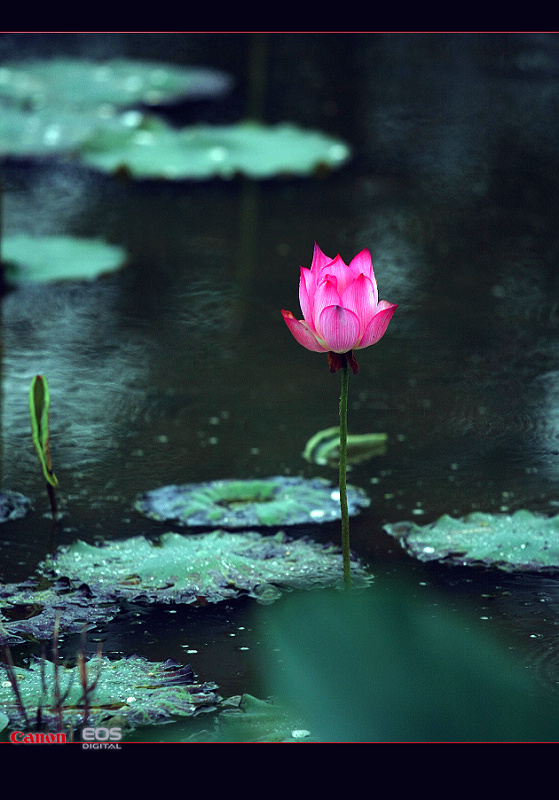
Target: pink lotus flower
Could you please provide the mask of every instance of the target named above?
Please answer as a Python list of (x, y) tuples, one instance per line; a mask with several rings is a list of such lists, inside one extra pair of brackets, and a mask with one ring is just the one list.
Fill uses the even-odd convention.
[(378, 301), (378, 291), (369, 249), (361, 250), (347, 266), (339, 255), (333, 260), (324, 254), (315, 242), (311, 269), (300, 268), (299, 298), (304, 320), (297, 320), (290, 311), (282, 310), (283, 317), (294, 338), (303, 346), (312, 351), (329, 353), (330, 368), (333, 372), (342, 365), (341, 357), (333, 354), (345, 354), (355, 373), (358, 367), (350, 351), (364, 348), (376, 343), (382, 338), (397, 306), (387, 301)]

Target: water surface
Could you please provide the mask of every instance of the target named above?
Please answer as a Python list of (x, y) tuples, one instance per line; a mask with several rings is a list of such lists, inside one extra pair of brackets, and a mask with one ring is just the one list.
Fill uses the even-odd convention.
[[(298, 267), (309, 266), (315, 239), (326, 253), (349, 259), (365, 246), (371, 250), (381, 298), (400, 304), (383, 341), (359, 354), (360, 373), (350, 379), (349, 428), (352, 433), (387, 432), (387, 453), (352, 469), (349, 480), (370, 492), (372, 506), (351, 523), (352, 546), (376, 574), (403, 576), (413, 586), (430, 585), (449, 608), (459, 608), (527, 661), (550, 693), (557, 685), (556, 578), (415, 564), (383, 530), (384, 523), (408, 519), (425, 524), (444, 514), (525, 509), (556, 514), (559, 459), (558, 129), (559, 103), (559, 40), (556, 34), (290, 34), (266, 36), (264, 118), (270, 122), (289, 120), (342, 137), (355, 149), (350, 165), (321, 178), (192, 183), (121, 182), (58, 161), (4, 164), (4, 227), (7, 232), (96, 234), (129, 249), (130, 263), (123, 272), (92, 284), (20, 288), (2, 299), (2, 485), (30, 496), (35, 509), (23, 520), (1, 526), (1, 576), (6, 583), (30, 576), (51, 545), (48, 503), (30, 439), (26, 394), (33, 374), (47, 375), (51, 394), (52, 453), (63, 514), (56, 544), (150, 533), (156, 526), (131, 509), (137, 494), (163, 484), (288, 474), (336, 478), (335, 470), (305, 462), (301, 453), (312, 434), (336, 424), (340, 376), (328, 373), (326, 357), (304, 350), (291, 337), (278, 311), (283, 307), (298, 313)], [(244, 600), (212, 609), (130, 609), (123, 623), (91, 637), (92, 652), (100, 638), (108, 655), (135, 652), (155, 660), (189, 660), (202, 679), (217, 681), (223, 694), (258, 693), (263, 685), (252, 655), (260, 645), (251, 628), (252, 604)], [(116, 47), (119, 53), (227, 68), (238, 79), (234, 94), (222, 102), (175, 110), (177, 120), (229, 121), (242, 112), (249, 89), (250, 35), (194, 34), (24, 36), (30, 56), (52, 49), (92, 55)], [(338, 541), (337, 525), (308, 531), (320, 539)], [(18, 35), (1, 38), (1, 55), (10, 56)], [(63, 647), (75, 650), (75, 637), (66, 637)], [(18, 657), (40, 649), (31, 643)]]

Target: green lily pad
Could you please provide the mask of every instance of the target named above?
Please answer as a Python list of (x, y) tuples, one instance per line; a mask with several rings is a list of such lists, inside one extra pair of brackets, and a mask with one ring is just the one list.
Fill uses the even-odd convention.
[[(342, 576), (342, 557), (337, 548), (302, 540), (290, 540), (282, 531), (274, 536), (265, 537), (255, 532), (231, 533), (217, 530), (210, 533), (185, 536), (175, 533), (165, 533), (156, 544), (144, 537), (113, 541), (98, 547), (80, 541), (59, 550), (55, 556), (47, 559), (40, 568), (44, 575), (62, 577), (87, 584), (88, 590), (99, 602), (134, 601), (141, 599), (148, 602), (198, 604), (213, 603), (247, 594), (262, 603), (271, 603), (280, 596), (282, 590), (331, 586), (338, 583)], [(364, 570), (356, 564), (353, 571), (356, 577), (364, 577)]]
[(559, 569), (559, 516), (545, 517), (526, 510), (519, 510), (510, 515), (476, 512), (459, 519), (444, 515), (437, 522), (424, 526), (419, 526), (411, 522), (384, 525), (385, 530), (400, 541), (403, 548), (422, 561), (448, 561), (455, 564), (472, 566), (477, 565), (496, 567), (506, 571), (542, 571)]
[(98, 130), (85, 142), (81, 150), (81, 158), (89, 167), (112, 173), (123, 171), (138, 179), (201, 180), (217, 177), (229, 179), (241, 174), (256, 179), (265, 179), (280, 175), (311, 175), (321, 168), (337, 168), (347, 161), (351, 151), (345, 143), (317, 131), (303, 130), (291, 124), (267, 126), (254, 122), (243, 122), (226, 126), (197, 126), (175, 129), (160, 120), (145, 117), (140, 127)]
[(17, 519), (24, 517), (27, 513), (30, 507), (30, 500), (22, 494), (18, 492), (9, 490), (2, 490), (0, 493), (0, 523)]
[(232, 82), (229, 76), (216, 70), (201, 68), (186, 68), (160, 63), (119, 59), (106, 62), (72, 59), (50, 59), (6, 64), (0, 67), (0, 156), (33, 157), (76, 153), (86, 140), (101, 131), (99, 135), (116, 137), (139, 126), (144, 117), (139, 110), (122, 110), (133, 105), (154, 105), (181, 100), (195, 100), (205, 97), (216, 97), (228, 91)]
[(127, 258), (126, 252), (123, 248), (95, 239), (83, 239), (67, 236), (57, 236), (37, 237), (22, 235), (5, 236), (2, 241), (2, 253), (6, 283), (14, 285), (43, 282), (55, 282), (67, 280), (90, 281), (123, 267)]
[(221, 702), (218, 715), (212, 717), (212, 729), (205, 729), (188, 737), (187, 741), (208, 743), (227, 742), (242, 742), (309, 743), (318, 741), (304, 725), (298, 714), (287, 708), (276, 697), (272, 700), (262, 700), (246, 693), (241, 696), (235, 696)]
[(113, 108), (67, 110), (49, 106), (35, 110), (13, 107), (0, 101), (0, 156), (25, 157), (70, 156), (75, 159), (79, 154), (80, 149), (87, 140), (96, 135), (112, 136), (115, 140), (149, 124), (150, 117), (135, 109), (123, 111), (117, 107)]
[[(82, 725), (100, 726), (110, 720), (125, 730), (131, 730), (138, 726), (166, 723), (178, 717), (191, 717), (201, 710), (212, 710), (220, 700), (215, 683), (198, 683), (190, 666), (182, 666), (171, 660), (161, 663), (152, 663), (135, 655), (115, 661), (104, 658), (91, 659), (86, 664), (88, 687), (94, 686), (88, 693), (88, 715), (86, 721), (84, 713), (84, 696), (78, 666), (68, 669), (58, 665), (58, 681), (61, 703), (56, 702), (56, 681), (53, 663), (35, 657), (29, 669), (13, 667), (27, 721), (35, 722), (40, 706), (42, 728), (52, 732), (60, 729), (60, 712), (64, 731), (69, 732)], [(9, 727), (21, 729), (25, 722), (6, 674), (6, 668), (2, 663), (0, 673), (5, 672), (0, 683), (0, 710), (9, 717)]]
[[(231, 529), (253, 527), (274, 527), (329, 522), (341, 518), (339, 489), (322, 478), (306, 479), (295, 477), (276, 476), (271, 478), (248, 480), (220, 480), (212, 482), (165, 486), (142, 494), (135, 504), (135, 508), (149, 517), (161, 521), (170, 521), (189, 527), (219, 527)], [(349, 514), (354, 515), (371, 502), (363, 489), (347, 486)]]
[(207, 68), (187, 68), (164, 63), (137, 60), (117, 59), (102, 62), (84, 59), (57, 58), (3, 64), (0, 68), (0, 97), (27, 108), (87, 109), (107, 105), (128, 106), (142, 104), (157, 105), (183, 99), (197, 99), (222, 95), (230, 89), (232, 82), (229, 76), (219, 71)]
[(13, 643), (23, 641), (21, 635), (41, 640), (51, 639), (57, 617), (62, 631), (70, 633), (82, 633), (85, 629), (89, 631), (101, 623), (106, 623), (116, 616), (120, 607), (114, 603), (101, 604), (93, 597), (84, 584), (73, 585), (68, 581), (62, 580), (47, 588), (38, 588), (34, 582), (30, 581), (20, 584), (0, 584), (0, 643)]
[(0, 107), (0, 156), (14, 156), (18, 157), (31, 156), (41, 157), (76, 150), (99, 124), (108, 125), (113, 123), (107, 120), (100, 120), (92, 114), (67, 112), (48, 108), (35, 112), (7, 106), (3, 103)]

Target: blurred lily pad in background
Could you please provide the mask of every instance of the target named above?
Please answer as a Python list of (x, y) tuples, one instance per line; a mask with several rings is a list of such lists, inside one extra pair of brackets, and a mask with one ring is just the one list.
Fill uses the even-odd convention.
[(204, 180), (216, 177), (228, 179), (241, 175), (256, 179), (264, 179), (282, 175), (291, 176), (312, 175), (321, 170), (332, 170), (344, 164), (350, 156), (350, 149), (344, 142), (317, 131), (305, 130), (288, 123), (268, 126), (255, 122), (243, 122), (222, 126), (199, 125), (177, 129), (158, 119), (146, 117), (138, 127), (97, 129), (84, 143), (81, 149), (81, 159), (87, 165), (98, 170), (114, 173), (124, 170), (135, 179)]
[(48, 107), (63, 110), (94, 109), (105, 106), (157, 105), (184, 99), (196, 99), (219, 96), (229, 91), (232, 85), (231, 77), (215, 69), (182, 67), (161, 62), (121, 59), (105, 61), (65, 58), (54, 58), (4, 63), (0, 69), (0, 97), (20, 107), (35, 110)]
[(8, 106), (4, 103), (0, 103), (0, 157), (41, 157), (72, 153), (78, 150), (85, 139), (99, 126), (105, 128), (113, 126), (120, 127), (123, 123), (121, 117), (102, 118), (91, 112), (66, 111), (50, 107), (33, 111)]
[(0, 156), (37, 157), (60, 154), (76, 155), (84, 141), (100, 130), (107, 136), (111, 131), (118, 142), (118, 135), (143, 118), (140, 111), (123, 111), (132, 106), (152, 106), (164, 103), (218, 97), (228, 92), (233, 80), (227, 75), (214, 69), (181, 67), (162, 63), (121, 59), (105, 62), (77, 59), (61, 58), (4, 64), (0, 69)]
[[(161, 521), (172, 521), (185, 526), (221, 527), (231, 529), (251, 527), (294, 525), (329, 522), (341, 518), (339, 490), (323, 478), (306, 479), (295, 477), (276, 476), (271, 478), (248, 480), (219, 480), (211, 482), (164, 486), (145, 493), (138, 498), (135, 508), (149, 517)], [(347, 486), (349, 514), (354, 515), (371, 503), (363, 489)]]
[(266, 691), (302, 718), (303, 724), (319, 741), (342, 742), (423, 742), (556, 741), (559, 734), (559, 701), (541, 693), (522, 664), (518, 664), (490, 638), (472, 628), (472, 621), (441, 603), (438, 597), (415, 592), (393, 581), (383, 580), (364, 590), (347, 594), (324, 592), (289, 595), (273, 608), (256, 610), (254, 626), (261, 624), (266, 642), (262, 665), (267, 680)]
[[(100, 602), (120, 600), (168, 603), (200, 604), (213, 603), (246, 594), (265, 604), (276, 601), (284, 590), (332, 587), (342, 579), (342, 556), (337, 548), (303, 540), (291, 540), (282, 533), (265, 537), (255, 532), (229, 533), (217, 530), (210, 533), (184, 536), (176, 533), (164, 533), (156, 543), (142, 537), (113, 541), (98, 547), (79, 541), (60, 550), (41, 564), (41, 572), (48, 577), (64, 578), (86, 584), (90, 593)], [(368, 579), (359, 564), (353, 564), (356, 579)]]
[(229, 179), (239, 174), (258, 180), (280, 175), (299, 176), (337, 168), (350, 158), (350, 148), (345, 142), (318, 131), (305, 130), (288, 123), (270, 126), (248, 121), (222, 126), (200, 125), (176, 129), (162, 119), (140, 111), (143, 106), (153, 107), (174, 102), (222, 96), (231, 89), (232, 79), (220, 71), (204, 68), (187, 68), (161, 63), (119, 59), (107, 62), (63, 58), (4, 64), (0, 69), (0, 155), (24, 156), (71, 155), (95, 170), (111, 173), (124, 172), (135, 179), (206, 180), (214, 177)]
[(152, 180), (205, 180), (213, 178), (231, 179), (239, 174), (254, 179), (266, 179), (278, 176), (307, 176), (341, 167), (349, 158), (352, 152), (345, 142), (318, 131), (308, 130), (287, 123), (270, 126), (248, 121), (223, 126), (202, 124), (180, 128), (173, 127), (160, 118), (133, 109), (126, 111), (116, 109), (104, 116), (93, 110), (62, 110), (48, 106), (35, 112), (0, 105), (0, 156), (28, 157), (69, 156), (95, 170), (112, 174), (124, 172), (134, 179)]
[(547, 517), (524, 510), (519, 510), (512, 514), (495, 514), (475, 512), (459, 519), (444, 515), (434, 523), (421, 527), (411, 522), (402, 522), (384, 525), (384, 529), (398, 540), (404, 549), (422, 561), (448, 561), (455, 564), (472, 566), (479, 565), (495, 567), (508, 571), (542, 571), (559, 569), (559, 516)]
[[(182, 666), (170, 660), (162, 663), (152, 663), (136, 655), (114, 661), (104, 658), (92, 659), (86, 663), (88, 686), (94, 684), (94, 688), (88, 694), (88, 724), (99, 726), (111, 719), (128, 730), (142, 725), (167, 723), (177, 717), (190, 717), (201, 709), (212, 710), (220, 700), (215, 683), (198, 683), (190, 666)], [(53, 663), (42, 659), (34, 658), (29, 669), (14, 667), (23, 706), (28, 720), (35, 721), (40, 706), (42, 724), (47, 730), (58, 731), (60, 724), (56, 695), (56, 682)], [(79, 667), (68, 668), (58, 665), (58, 684), (62, 699), (61, 710), (62, 724), (65, 732), (85, 724), (83, 690), (80, 682)], [(0, 683), (0, 710), (9, 717), (11, 728), (21, 727), (24, 722), (9, 680), (4, 672)], [(4, 665), (0, 665), (0, 675), (5, 671)]]
[(52, 236), (38, 237), (21, 234), (4, 237), (2, 241), (2, 256), (5, 280), (8, 284), (17, 285), (28, 283), (53, 282), (68, 280), (90, 281), (123, 267), (127, 259), (127, 253), (122, 247), (116, 246), (99, 239), (86, 239), (68, 236)]

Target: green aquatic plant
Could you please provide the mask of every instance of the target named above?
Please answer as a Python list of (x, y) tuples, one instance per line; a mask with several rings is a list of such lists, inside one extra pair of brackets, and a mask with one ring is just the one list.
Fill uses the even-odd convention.
[(45, 478), (49, 484), (55, 487), (59, 484), (52, 470), (49, 446), (49, 418), (50, 396), (46, 379), (42, 375), (37, 375), (32, 379), (29, 396), (32, 437)]
[(399, 541), (405, 550), (421, 561), (444, 561), (465, 566), (477, 566), (494, 567), (507, 571), (556, 571), (559, 567), (559, 515), (548, 517), (522, 509), (510, 514), (495, 514), (475, 512), (458, 519), (445, 514), (435, 522), (424, 526), (419, 526), (412, 522), (401, 522), (384, 525), (385, 530)]
[(160, 62), (120, 59), (102, 62), (83, 59), (53, 58), (46, 60), (4, 63), (0, 68), (0, 156), (41, 157), (66, 154), (74, 157), (84, 142), (98, 131), (125, 130), (142, 118), (143, 114), (132, 106), (154, 106), (183, 100), (197, 100), (203, 97), (218, 97), (230, 89), (233, 80), (227, 75), (214, 69), (181, 67)]
[(344, 141), (315, 130), (307, 130), (289, 123), (272, 126), (252, 121), (245, 121), (224, 125), (198, 125), (179, 128), (171, 126), (163, 119), (136, 109), (124, 111), (118, 110), (108, 117), (89, 109), (69, 110), (48, 106), (32, 112), (0, 104), (0, 156), (25, 157), (69, 157), (96, 171), (126, 176), (138, 180), (191, 180), (200, 181), (219, 178), (228, 180), (241, 175), (257, 180), (264, 180), (280, 176), (310, 176), (339, 168), (349, 160), (352, 151)]
[(89, 631), (113, 619), (119, 612), (118, 603), (100, 603), (93, 597), (86, 584), (80, 581), (73, 582), (62, 578), (45, 587), (45, 580), (29, 580), (22, 583), (0, 583), (0, 643), (14, 644), (21, 643), (27, 639), (48, 640), (51, 636), (57, 618), (61, 630), (67, 633), (80, 634), (86, 626)]
[(58, 481), (52, 469), (49, 445), (49, 418), (50, 396), (46, 379), (42, 375), (37, 375), (32, 380), (29, 395), (29, 401), (32, 437), (47, 485), (47, 491), (54, 520), (57, 514), (57, 507), (54, 488), (58, 486)]
[(230, 89), (232, 81), (228, 75), (213, 69), (183, 67), (159, 62), (119, 59), (102, 62), (85, 59), (54, 58), (46, 60), (5, 63), (0, 67), (0, 156), (39, 157), (64, 154), (74, 157), (86, 140), (100, 131), (105, 132), (126, 130), (143, 118), (141, 111), (132, 107), (155, 106), (181, 101), (218, 97)]
[[(203, 483), (165, 486), (142, 494), (135, 503), (135, 508), (153, 519), (171, 521), (190, 527), (219, 527), (231, 529), (253, 527), (274, 527), (329, 522), (340, 518), (339, 491), (323, 478), (306, 479), (287, 476), (276, 476), (269, 478), (250, 480), (221, 480)], [(348, 491), (349, 513), (356, 514), (360, 509), (368, 506), (370, 501), (363, 490), (349, 486)]]
[(19, 285), (31, 283), (53, 283), (65, 281), (91, 281), (120, 269), (125, 265), (128, 253), (121, 247), (110, 244), (100, 239), (88, 239), (62, 235), (41, 237), (19, 234), (4, 237), (2, 241), (2, 256), (5, 281), (10, 285)]
[(193, 180), (228, 179), (242, 175), (258, 180), (281, 176), (311, 175), (338, 168), (350, 158), (351, 150), (345, 142), (316, 130), (304, 130), (291, 123), (268, 125), (246, 120), (228, 125), (196, 125), (178, 129), (152, 113), (145, 113), (144, 108), (204, 97), (218, 97), (230, 89), (233, 80), (228, 76), (215, 70), (122, 59), (100, 62), (83, 59), (61, 58), (4, 64), (0, 68), (0, 156), (43, 157), (50, 155), (70, 157), (95, 170), (129, 176), (135, 179)]
[[(212, 719), (212, 727), (205, 726), (203, 730), (191, 734), (185, 741), (212, 743), (223, 742), (269, 742), (298, 743), (319, 741), (306, 729), (299, 713), (285, 706), (276, 698), (263, 700), (246, 693), (242, 695), (228, 698), (220, 703), (217, 714)], [(182, 737), (178, 736), (172, 741), (184, 741), (184, 735), (187, 731), (182, 729)]]
[[(339, 465), (340, 429), (339, 425), (318, 432), (308, 440), (302, 456), (310, 463), (315, 463), (321, 465), (335, 466)], [(386, 451), (387, 433), (353, 434), (347, 433), (347, 453), (346, 460), (348, 465), (360, 463), (378, 455), (383, 455)]]
[(66, 111), (55, 108), (44, 108), (34, 111), (9, 105), (0, 101), (0, 157), (14, 157), (18, 158), (59, 156), (63, 154), (69, 155), (75, 152), (83, 142), (98, 127), (118, 126), (122, 124), (120, 117), (108, 119), (101, 118), (92, 113)]
[[(215, 683), (197, 681), (190, 665), (183, 666), (170, 659), (158, 664), (134, 655), (117, 660), (99, 656), (72, 667), (65, 667), (42, 658), (32, 657), (29, 668), (12, 667), (19, 691), (19, 700), (14, 694), (11, 680), (0, 680), (0, 711), (9, 718), (8, 726), (14, 730), (37, 719), (37, 709), (40, 709), (41, 729), (48, 731), (64, 731), (71, 738), (72, 731), (84, 725), (102, 726), (111, 721), (124, 732), (143, 725), (164, 724), (177, 718), (194, 716), (200, 710), (214, 710), (220, 699)], [(0, 676), (7, 667), (0, 663)]]
[(290, 176), (311, 175), (322, 169), (334, 169), (345, 163), (350, 155), (350, 149), (344, 142), (317, 131), (304, 130), (292, 124), (282, 124), (267, 126), (257, 122), (247, 121), (222, 126), (199, 125), (177, 129), (154, 117), (142, 116), (135, 126), (98, 128), (83, 144), (80, 150), (80, 159), (87, 165), (95, 169), (111, 173), (123, 172), (135, 179), (199, 180), (217, 178), (231, 179), (240, 174), (253, 179), (267, 179), (280, 175)]
[[(60, 549), (40, 565), (40, 572), (48, 578), (64, 579), (75, 585), (79, 582), (87, 585), (88, 593), (100, 603), (142, 600), (151, 603), (207, 604), (247, 595), (265, 604), (275, 601), (284, 591), (332, 586), (342, 578), (342, 558), (337, 548), (300, 539), (290, 539), (282, 531), (272, 536), (264, 536), (256, 532), (228, 532), (217, 530), (205, 534), (183, 535), (176, 533), (165, 533), (155, 542), (141, 536), (108, 542), (98, 547), (79, 541)], [(369, 578), (359, 562), (354, 562), (355, 573), (366, 583)]]
[(233, 81), (227, 74), (211, 68), (185, 67), (159, 62), (120, 58), (103, 61), (60, 57), (45, 59), (31, 59), (24, 62), (4, 62), (0, 68), (0, 98), (14, 106), (36, 111), (45, 108), (64, 110), (99, 110), (108, 116), (113, 106), (126, 107), (140, 104), (153, 106), (185, 99), (190, 100), (220, 96), (229, 91)]
[(350, 159), (351, 149), (345, 142), (319, 131), (302, 129), (291, 123), (268, 125), (246, 120), (228, 125), (196, 125), (178, 129), (152, 113), (145, 113), (144, 107), (224, 94), (232, 85), (229, 77), (215, 70), (182, 68), (170, 65), (120, 59), (107, 62), (96, 62), (83, 59), (51, 59), (5, 64), (0, 68), (0, 156), (32, 157), (59, 156), (70, 157), (93, 169), (143, 180), (206, 180), (216, 178), (230, 179), (240, 175), (259, 180), (280, 176), (307, 176), (338, 168)]

